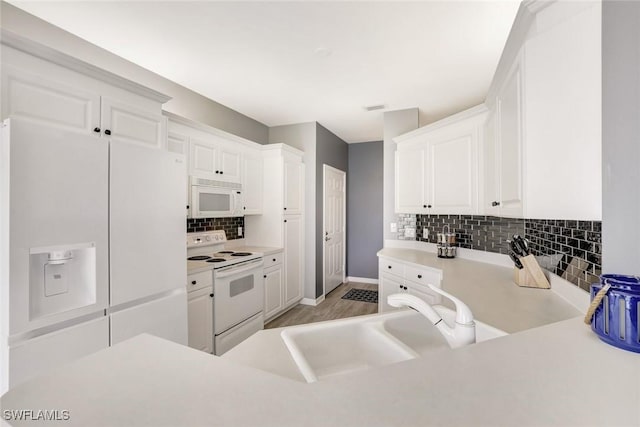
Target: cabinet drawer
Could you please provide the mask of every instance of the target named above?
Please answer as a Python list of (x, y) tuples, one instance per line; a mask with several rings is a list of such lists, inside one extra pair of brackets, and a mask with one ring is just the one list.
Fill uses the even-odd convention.
[(435, 286), (440, 287), (441, 273), (432, 271), (428, 269), (424, 269), (407, 266), (405, 266), (404, 278), (413, 282), (424, 285), (431, 284)]
[(213, 285), (213, 271), (205, 271), (188, 275), (187, 287), (187, 291), (189, 292)]
[(386, 259), (380, 259), (379, 264), (381, 271), (399, 276), (403, 276), (405, 269), (404, 265), (395, 261)]
[(265, 269), (272, 266), (277, 265), (282, 263), (283, 258), (283, 254), (284, 253), (280, 252), (278, 253), (264, 256), (263, 259), (264, 264), (263, 265)]
[(443, 298), (438, 294), (433, 293), (432, 291), (425, 286), (409, 282), (404, 282), (407, 287), (407, 292), (411, 295), (413, 295), (423, 300), (432, 305), (441, 304)]

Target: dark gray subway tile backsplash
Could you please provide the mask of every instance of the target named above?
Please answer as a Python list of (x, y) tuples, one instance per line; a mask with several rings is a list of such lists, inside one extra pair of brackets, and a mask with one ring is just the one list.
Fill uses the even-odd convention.
[[(508, 254), (509, 248), (507, 241), (514, 233), (523, 236), (530, 241), (531, 250), (543, 268), (551, 271), (587, 291), (591, 283), (597, 282), (601, 271), (601, 221), (595, 221), (518, 219), (489, 216), (467, 215), (416, 215), (416, 240), (435, 243), (437, 233), (443, 232), (446, 224), (455, 234), (460, 247), (497, 253)], [(428, 237), (424, 238), (422, 230), (426, 227), (429, 231)]]
[(243, 227), (244, 231), (244, 217), (230, 217), (226, 218), (207, 218), (187, 219), (187, 233), (196, 232), (200, 232), (216, 230), (224, 230), (228, 240), (233, 240), (243, 237), (238, 235), (238, 227)]

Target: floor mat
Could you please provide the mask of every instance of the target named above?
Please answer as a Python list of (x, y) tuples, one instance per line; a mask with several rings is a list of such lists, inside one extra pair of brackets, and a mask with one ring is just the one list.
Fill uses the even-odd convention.
[(378, 291), (369, 290), (361, 289), (355, 289), (355, 288), (348, 291), (342, 298), (343, 299), (359, 301), (373, 303), (378, 303)]

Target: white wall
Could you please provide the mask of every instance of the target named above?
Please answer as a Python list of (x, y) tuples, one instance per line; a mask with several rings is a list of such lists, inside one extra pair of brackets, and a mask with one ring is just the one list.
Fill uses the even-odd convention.
[(395, 159), (396, 143), (392, 141), (392, 138), (416, 129), (419, 127), (419, 112), (417, 108), (385, 112), (383, 116), (384, 120), (384, 136), (383, 143), (384, 147), (383, 174), (383, 202), (384, 210), (383, 215), (384, 239), (395, 239), (397, 233), (390, 233), (390, 223), (397, 222), (394, 205), (395, 191)]

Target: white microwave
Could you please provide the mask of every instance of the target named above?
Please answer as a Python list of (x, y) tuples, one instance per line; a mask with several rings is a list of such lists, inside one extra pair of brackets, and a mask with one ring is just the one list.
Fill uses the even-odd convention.
[(196, 218), (230, 217), (243, 216), (241, 184), (210, 180), (197, 177), (191, 175), (190, 180), (189, 218)]

